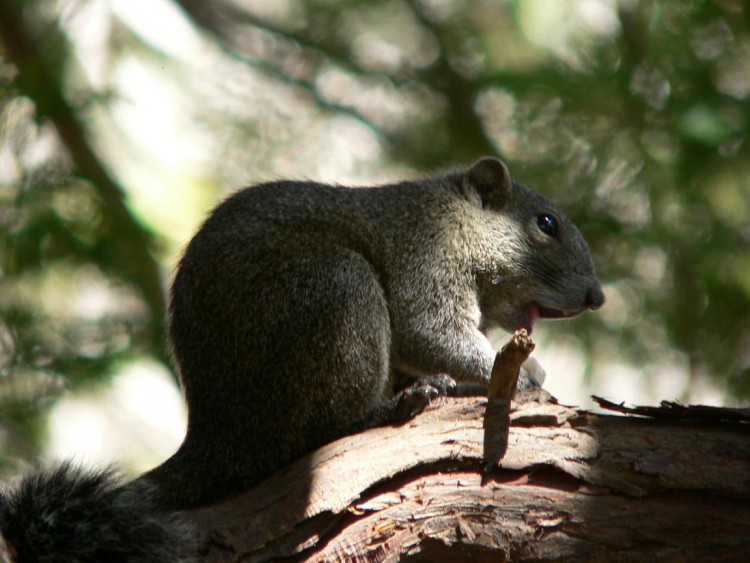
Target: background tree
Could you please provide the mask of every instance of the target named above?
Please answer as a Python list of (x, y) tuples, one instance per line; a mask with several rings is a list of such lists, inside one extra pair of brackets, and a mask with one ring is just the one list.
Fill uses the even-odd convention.
[[(465, 0), (250, 2), (179, 0), (142, 3), (89, 0), (0, 0), (0, 372), (0, 464), (37, 453), (41, 417), (63, 388), (104, 380), (125, 363), (147, 358), (167, 363), (163, 344), (164, 290), (176, 255), (200, 216), (220, 195), (252, 182), (282, 175), (340, 181), (385, 181), (497, 153), (507, 159), (516, 175), (563, 203), (590, 240), (609, 301), (602, 313), (582, 318), (555, 338), (584, 353), (586, 374), (603, 379), (612, 363), (632, 365), (646, 380), (678, 376), (683, 400), (706, 378), (726, 389), (726, 402), (746, 402), (750, 396), (750, 232), (747, 219), (750, 209), (750, 10), (742, 0), (671, 2), (608, 1), (566, 2)], [(175, 132), (164, 132), (170, 121), (143, 122), (143, 107), (171, 117)]]

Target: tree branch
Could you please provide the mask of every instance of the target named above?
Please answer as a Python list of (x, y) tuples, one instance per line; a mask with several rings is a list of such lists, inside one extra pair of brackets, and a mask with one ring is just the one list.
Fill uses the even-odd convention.
[[(385, 141), (389, 141), (389, 134), (375, 123), (355, 108), (330, 101), (319, 90), (313, 80), (291, 75), (274, 61), (251, 57), (242, 46), (243, 39), (247, 39), (247, 32), (242, 30), (238, 21), (273, 35), (297, 46), (304, 50), (313, 51), (312, 44), (304, 42), (288, 34), (283, 34), (276, 28), (262, 23), (245, 12), (240, 13), (222, 4), (218, 6), (214, 3), (197, 2), (190, 0), (176, 0), (193, 23), (211, 36), (227, 55), (249, 67), (258, 70), (288, 86), (302, 90), (308, 94), (321, 109), (350, 117), (369, 128)], [(314, 49), (320, 56), (330, 59), (329, 55), (318, 47)], [(343, 65), (337, 60), (330, 61), (343, 68), (353, 69), (352, 65)]]
[[(219, 3), (208, 3), (191, 0), (176, 0), (197, 26), (208, 32), (225, 50), (229, 55), (247, 65), (260, 70), (288, 85), (302, 89), (309, 93), (320, 108), (354, 118), (375, 132), (392, 150), (396, 158), (403, 160), (408, 153), (408, 160), (426, 168), (443, 165), (447, 152), (452, 160), (467, 161), (476, 158), (476, 154), (492, 154), (496, 149), (489, 139), (474, 108), (474, 104), (477, 91), (476, 84), (457, 73), (449, 64), (444, 39), (434, 25), (423, 17), (418, 7), (407, 1), (419, 22), (433, 33), (440, 44), (440, 55), (437, 62), (429, 68), (419, 72), (412, 81), (446, 97), (449, 110), (447, 130), (451, 132), (448, 150), (435, 152), (433, 144), (414, 146), (408, 134), (388, 131), (369, 118), (357, 108), (332, 102), (318, 89), (312, 78), (307, 79), (291, 76), (274, 61), (254, 59), (243, 47), (250, 35), (242, 24), (268, 33), (308, 54), (310, 58), (323, 60), (362, 79), (381, 79), (398, 86), (403, 84), (393, 74), (373, 72), (345, 59), (321, 42), (314, 41), (297, 33), (290, 33), (257, 18), (248, 12)], [(398, 149), (408, 143), (408, 151)], [(410, 130), (409, 124), (405, 124), (404, 130)]]
[(497, 470), (484, 473), (484, 398), (442, 399), (403, 427), (386, 427), (343, 438), (302, 459), (240, 497), (219, 505), (194, 511), (190, 515), (206, 534), (205, 561), (263, 561), (284, 557), (322, 562), (335, 560), (394, 561), (408, 557), (426, 561), (571, 560), (692, 560), (738, 560), (750, 550), (750, 450), (747, 428), (600, 415), (557, 404), (540, 392), (540, 397), (513, 405), (507, 451)]

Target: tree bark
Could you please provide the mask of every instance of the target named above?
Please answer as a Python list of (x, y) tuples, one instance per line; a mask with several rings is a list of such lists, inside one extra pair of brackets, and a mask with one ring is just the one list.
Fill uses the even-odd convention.
[[(190, 514), (206, 533), (205, 561), (265, 561), (284, 557), (309, 561), (506, 561), (549, 560), (594, 561), (738, 561), (750, 558), (750, 411), (733, 408), (730, 416), (675, 417), (674, 405), (653, 409), (672, 411), (665, 419), (599, 414), (561, 405), (544, 392), (523, 394), (510, 410), (510, 426), (499, 427), (484, 420), (487, 398), (443, 398), (404, 426), (377, 428), (336, 441), (303, 458), (240, 497), (219, 505), (194, 511)], [(508, 446), (500, 462), (488, 464), (485, 452), (488, 432), (503, 432)], [(602, 403), (619, 411), (627, 408)]]

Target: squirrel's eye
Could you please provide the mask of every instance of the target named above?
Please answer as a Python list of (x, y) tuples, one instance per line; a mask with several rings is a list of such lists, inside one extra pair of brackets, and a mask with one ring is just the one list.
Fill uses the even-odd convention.
[(558, 233), (559, 229), (558, 224), (558, 220), (553, 215), (547, 214), (541, 214), (537, 216), (537, 224), (540, 230), (549, 236), (554, 238), (558, 238)]

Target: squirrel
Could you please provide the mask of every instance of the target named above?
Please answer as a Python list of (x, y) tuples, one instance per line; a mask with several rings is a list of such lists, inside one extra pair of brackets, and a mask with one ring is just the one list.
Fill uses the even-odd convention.
[[(484, 157), (471, 166), (423, 179), (379, 186), (350, 188), (309, 182), (277, 181), (240, 190), (215, 208), (189, 243), (178, 266), (170, 292), (169, 339), (188, 408), (188, 428), (183, 443), (171, 459), (120, 488), (111, 473), (82, 470), (70, 465), (26, 477), (17, 489), (4, 492), (0, 501), (0, 530), (19, 561), (151, 561), (190, 558), (189, 524), (179, 517), (179, 511), (220, 501), (250, 488), (300, 456), (344, 434), (376, 425), (399, 423), (423, 408), (435, 395), (455, 393), (455, 380), (487, 386), (496, 354), (485, 333), (491, 327), (531, 330), (538, 319), (566, 318), (601, 307), (604, 297), (587, 243), (569, 218), (544, 196), (511, 179), (507, 166), (497, 158)], [(76, 524), (77, 510), (64, 514), (70, 502), (104, 521)], [(65, 541), (47, 539), (57, 532)]]

